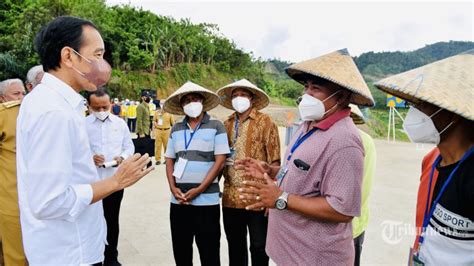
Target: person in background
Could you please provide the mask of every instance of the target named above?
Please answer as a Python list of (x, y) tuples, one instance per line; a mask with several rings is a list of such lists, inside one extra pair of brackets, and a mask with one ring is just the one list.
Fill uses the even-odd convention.
[(149, 104), (151, 100), (151, 99), (148, 92), (146, 91), (142, 91), (141, 98), (141, 102), (138, 106), (136, 110), (136, 132), (139, 138), (149, 138), (150, 136), (150, 119)]
[[(13, 79), (0, 82), (0, 234), (0, 255), (2, 252), (5, 265), (23, 266), (28, 264), (24, 253), (20, 221), (20, 217), (18, 201), (16, 151), (16, 129), (17, 119), (25, 89), (21, 80)], [(0, 266), (4, 263), (0, 261)]]
[(112, 109), (111, 107), (112, 113), (116, 116), (120, 116), (121, 112), (121, 106), (119, 102), (118, 98), (116, 98), (113, 100)]
[(136, 102), (132, 101), (130, 101), (130, 104), (127, 109), (127, 122), (130, 132), (134, 133), (136, 130), (136, 124), (137, 110), (137, 106)]
[(25, 83), (27, 91), (30, 92), (40, 83), (42, 78), (44, 74), (43, 67), (42, 65), (36, 65), (29, 70), (26, 77), (27, 79)]
[(417, 143), (428, 143), (437, 145), (423, 159), (417, 202), (416, 215), (417, 237), (409, 255), (409, 265), (474, 265), (474, 110), (473, 106), (474, 92), (474, 49), (463, 53), (386, 78), (374, 84), (378, 89), (410, 102), (410, 108), (403, 122), (404, 129), (411, 141)]
[[(355, 255), (354, 265), (356, 266), (360, 265), (360, 260), (365, 233), (366, 228), (368, 227), (369, 217), (369, 198), (373, 181), (375, 175), (376, 161), (376, 151), (374, 142), (372, 137), (359, 128), (358, 129), (363, 145), (365, 154), (364, 155), (364, 168), (362, 182), (361, 215), (352, 219), (352, 229), (354, 241)], [(365, 124), (365, 119), (360, 109), (355, 104), (350, 104), (351, 112), (351, 117), (355, 125), (361, 125)]]
[(121, 101), (121, 111), (119, 116), (125, 121), (128, 126), (127, 115), (129, 102), (127, 98), (124, 102), (124, 100)]
[(153, 134), (154, 134), (153, 129), (153, 123), (156, 110), (157, 110), (157, 106), (155, 104), (153, 99), (152, 101), (150, 97), (150, 101), (148, 104), (149, 106), (150, 122), (150, 133)]
[(193, 254), (193, 242), (195, 238), (200, 255), (201, 265), (215, 266), (220, 265), (220, 191), (217, 177), (223, 168), (229, 150), (227, 136), (224, 126), (220, 121), (211, 119), (207, 112), (219, 104), (219, 97), (214, 93), (198, 85), (188, 81), (165, 100), (164, 111), (176, 115), (185, 115), (184, 120), (173, 125), (166, 152), (166, 173), (171, 191), (170, 220), (173, 251), (176, 265), (192, 265)]
[(106, 224), (101, 200), (113, 193), (119, 191), (136, 183), (154, 168), (144, 168), (150, 161), (149, 157), (136, 154), (122, 163), (114, 175), (101, 179), (93, 162), (84, 116), (84, 98), (78, 93), (83, 90), (94, 91), (107, 83), (111, 74), (111, 67), (103, 58), (105, 48), (103, 40), (96, 26), (91, 21), (69, 16), (60, 16), (45, 25), (35, 37), (35, 46), (45, 73), (40, 84), (23, 99), (17, 122), (17, 175), (19, 204), (24, 250), (30, 265), (102, 265), (106, 238)]
[(364, 150), (360, 135), (350, 117), (349, 103), (365, 106), (374, 106), (374, 101), (367, 85), (349, 53), (345, 48), (325, 55), (289, 66), (286, 71), (289, 76), (304, 85), (304, 94), (298, 106), (301, 118), (304, 122), (295, 134), (284, 156), (285, 160), (281, 168), (249, 158), (236, 161), (235, 168), (245, 170), (248, 175), (260, 178), (265, 182), (245, 181), (246, 187), (240, 189), (242, 200), (254, 200), (255, 204), (247, 206), (248, 211), (270, 208), (266, 247), (267, 254), (277, 265), (350, 265), (354, 263), (354, 246), (351, 221), (356, 216), (360, 216), (361, 186), (363, 174)]
[[(101, 88), (90, 94), (88, 98), (89, 106), (91, 113), (86, 119), (86, 126), (93, 155), (93, 159), (98, 171), (100, 178), (104, 179), (115, 174), (119, 165), (126, 159), (134, 154), (134, 148), (130, 132), (124, 121), (110, 112), (110, 97), (106, 91)], [(118, 261), (118, 252), (117, 248), (119, 236), (119, 219), (120, 207), (124, 192), (123, 189), (113, 193), (102, 200), (104, 214), (107, 225), (107, 243), (104, 254), (104, 266), (117, 266), (121, 265)]]
[(174, 116), (164, 111), (163, 107), (164, 105), (164, 100), (160, 101), (157, 109), (155, 112), (153, 123), (155, 132), (155, 153), (156, 165), (161, 165), (161, 154), (163, 148), (163, 152), (166, 152), (169, 137), (171, 128), (175, 123)]
[(8, 80), (1, 81), (0, 84), (0, 103), (5, 103), (3, 102), (22, 100), (25, 94), (26, 94), (24, 86), (22, 80), (18, 79), (6, 79)]
[(240, 171), (236, 171), (233, 167), (234, 160), (238, 159), (251, 158), (262, 161), (274, 166), (280, 166), (281, 161), (280, 154), (280, 141), (277, 126), (268, 115), (258, 111), (269, 105), (269, 98), (265, 92), (247, 80), (243, 79), (218, 89), (217, 93), (220, 97), (222, 106), (235, 111), (224, 123), (227, 133), (231, 154), (228, 159), (228, 163), (224, 169), (224, 190), (222, 200), (223, 219), (228, 245), (229, 265), (249, 265), (247, 235), (250, 236), (251, 265), (268, 265), (269, 259), (265, 251), (268, 219), (265, 214), (265, 210), (248, 210), (244, 208), (252, 202), (242, 202), (239, 198), (239, 188), (243, 187), (243, 181), (248, 180), (260, 181)]

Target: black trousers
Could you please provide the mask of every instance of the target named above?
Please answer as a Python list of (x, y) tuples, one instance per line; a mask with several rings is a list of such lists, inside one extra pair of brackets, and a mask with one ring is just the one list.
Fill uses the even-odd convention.
[(264, 216), (264, 212), (260, 212), (248, 211), (244, 209), (230, 208), (223, 208), (223, 219), (226, 236), (228, 242), (229, 262), (229, 266), (239, 266), (248, 265), (247, 230), (249, 231), (250, 239), (251, 265), (256, 266), (265, 265), (269, 265), (269, 258), (265, 251), (268, 221), (267, 217)]
[(121, 190), (114, 193), (103, 199), (102, 204), (103, 204), (104, 214), (106, 220), (107, 226), (107, 239), (108, 245), (106, 245), (104, 254), (105, 258), (104, 261), (104, 265), (112, 265), (117, 262), (118, 254), (117, 245), (118, 247), (119, 229), (119, 219), (120, 207), (124, 192), (124, 190)]
[(136, 130), (136, 118), (128, 118), (127, 122), (130, 132), (135, 132)]
[(364, 232), (358, 236), (354, 239), (355, 255), (355, 259), (354, 264), (355, 266), (359, 266), (360, 264), (360, 260), (362, 249), (362, 244), (363, 246), (365, 232)]
[(170, 207), (170, 220), (172, 239), (173, 252), (175, 260), (177, 266), (184, 266), (193, 265), (193, 242), (195, 237), (200, 257), (201, 265), (206, 266), (216, 266), (220, 265), (220, 205), (204, 206), (180, 205), (172, 203)]

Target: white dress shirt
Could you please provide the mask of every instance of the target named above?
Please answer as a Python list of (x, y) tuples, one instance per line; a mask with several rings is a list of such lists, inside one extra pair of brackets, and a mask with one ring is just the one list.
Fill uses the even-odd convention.
[[(113, 114), (110, 114), (106, 120), (102, 121), (98, 119), (93, 115), (89, 115), (86, 119), (86, 126), (90, 143), (90, 145), (93, 154), (102, 155), (104, 156), (106, 162), (112, 161), (116, 157), (120, 156), (126, 159), (134, 154), (134, 147), (129, 129), (124, 121)], [(102, 180), (115, 174), (117, 167), (111, 167), (109, 168), (98, 168), (99, 175)]]
[(94, 164), (85, 125), (84, 108), (84, 98), (65, 83), (51, 74), (45, 73), (41, 83), (23, 99), (17, 122), (17, 165), (18, 189), (21, 223), (25, 253), (30, 265), (72, 265), (91, 264), (102, 262), (106, 239), (106, 225), (101, 201), (91, 204), (93, 193), (91, 184), (100, 180), (97, 170)]

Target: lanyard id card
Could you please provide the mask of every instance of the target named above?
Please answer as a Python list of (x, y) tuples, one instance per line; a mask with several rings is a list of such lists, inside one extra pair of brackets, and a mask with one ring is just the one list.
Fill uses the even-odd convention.
[(158, 124), (157, 122), (158, 126), (162, 126), (163, 124), (163, 120), (164, 119), (160, 118), (158, 120)]
[(418, 252), (417, 252), (412, 248), (410, 248), (409, 257), (408, 266), (424, 266), (425, 264), (421, 261), (419, 257)]
[(234, 163), (236, 155), (236, 150), (234, 148), (230, 148), (230, 153), (228, 157), (227, 156), (225, 164), (226, 166), (230, 166), (234, 165)]
[(188, 160), (180, 157), (176, 163), (175, 162), (173, 176), (179, 179), (181, 179), (187, 164)]
[(280, 169), (277, 175), (277, 180), (278, 186), (280, 186), (282, 181), (283, 181), (283, 179), (288, 172), (288, 168), (286, 165)]

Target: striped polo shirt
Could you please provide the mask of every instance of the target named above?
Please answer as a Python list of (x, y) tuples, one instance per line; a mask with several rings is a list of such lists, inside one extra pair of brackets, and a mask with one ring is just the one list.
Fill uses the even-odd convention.
[[(200, 185), (215, 162), (215, 155), (225, 155), (230, 153), (226, 131), (222, 122), (211, 118), (206, 112), (199, 128), (194, 134), (187, 151), (185, 148), (185, 138), (189, 143), (191, 136), (192, 130), (189, 126), (185, 117), (183, 121), (177, 123), (172, 127), (165, 156), (167, 158), (175, 159), (180, 158), (184, 158), (188, 160), (183, 174), (181, 178), (175, 178), (176, 185), (185, 194), (189, 189), (197, 187)], [(219, 195), (220, 191), (217, 177), (210, 186), (202, 193), (197, 197), (191, 201), (191, 205), (205, 206), (210, 205), (218, 205), (220, 199)], [(171, 203), (178, 204), (178, 200), (171, 194)]]

